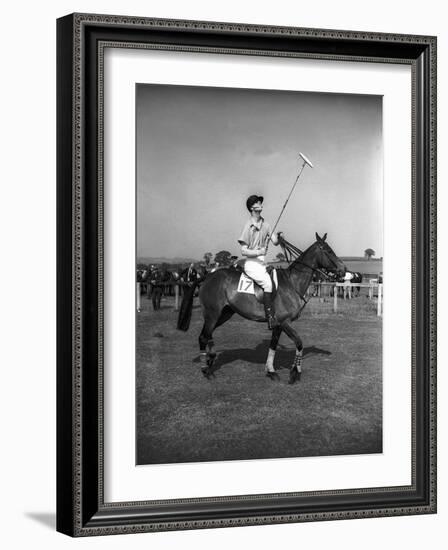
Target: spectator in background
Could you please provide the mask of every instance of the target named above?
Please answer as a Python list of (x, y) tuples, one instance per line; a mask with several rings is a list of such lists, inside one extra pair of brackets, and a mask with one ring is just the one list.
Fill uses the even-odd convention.
[(192, 283), (196, 282), (198, 278), (198, 274), (196, 269), (194, 263), (191, 263), (189, 267), (183, 270), (181, 274), (181, 282), (183, 282), (191, 285)]

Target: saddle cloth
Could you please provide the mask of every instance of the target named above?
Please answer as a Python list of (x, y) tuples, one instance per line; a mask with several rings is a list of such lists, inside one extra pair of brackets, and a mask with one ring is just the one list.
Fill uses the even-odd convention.
[[(238, 292), (255, 295), (258, 297), (258, 294), (262, 291), (261, 287), (257, 284), (243, 271), (240, 277), (237, 289)], [(278, 286), (277, 272), (274, 268), (270, 274), (273, 284), (273, 288), (274, 292)]]

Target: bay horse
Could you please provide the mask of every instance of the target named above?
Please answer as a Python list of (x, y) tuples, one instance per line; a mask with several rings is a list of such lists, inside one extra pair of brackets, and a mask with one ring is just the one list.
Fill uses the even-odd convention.
[[(291, 323), (298, 318), (306, 302), (304, 296), (315, 272), (322, 268), (330, 270), (339, 274), (345, 273), (345, 266), (326, 242), (327, 233), (321, 238), (316, 232), (316, 241), (299, 257), (286, 268), (277, 270), (278, 287), (275, 293), (274, 302), (278, 325), (273, 329), (265, 369), (266, 376), (273, 380), (279, 379), (274, 367), (274, 358), (280, 336), (283, 331), (294, 342), (296, 349), (294, 361), (290, 368), (289, 383), (293, 385), (300, 377), (302, 363), (303, 345), (301, 339)], [(213, 364), (217, 354), (214, 350), (213, 333), (215, 329), (227, 321), (236, 313), (247, 319), (257, 322), (266, 322), (262, 298), (262, 291), (259, 287), (258, 296), (237, 291), (241, 272), (233, 268), (218, 270), (208, 275), (201, 286), (199, 294), (204, 320), (203, 327), (199, 337), (200, 356), (203, 374), (208, 378), (214, 374)], [(185, 331), (189, 328), (193, 303), (194, 287), (189, 287), (183, 298), (179, 314), (177, 329)]]

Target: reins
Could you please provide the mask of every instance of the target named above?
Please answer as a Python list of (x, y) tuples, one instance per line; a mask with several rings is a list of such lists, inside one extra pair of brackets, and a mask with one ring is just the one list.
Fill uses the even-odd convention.
[(297, 270), (296, 263), (300, 263), (314, 272), (316, 272), (323, 276), (327, 280), (331, 279), (326, 273), (319, 269), (311, 266), (302, 260), (301, 257), (304, 252), (280, 236), (279, 243), (283, 250), (286, 260), (289, 264), (288, 269), (293, 269)]

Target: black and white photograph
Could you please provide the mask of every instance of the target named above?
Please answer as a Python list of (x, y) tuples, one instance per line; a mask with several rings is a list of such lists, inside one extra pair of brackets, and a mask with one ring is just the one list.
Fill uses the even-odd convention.
[(384, 303), (383, 272), (383, 108), (382, 96), (297, 91), (149, 84), (136, 84), (136, 465), (239, 460), (378, 454), (383, 452), (383, 403), (382, 324)]
[(4, 7), (2, 123), (5, 144), (2, 162), (2, 395), (2, 546), (6, 549), (172, 550), (271, 550), (282, 545), (324, 550), (387, 550), (398, 542), (405, 550), (443, 549), (448, 523), (447, 428), (448, 351), (443, 335), (448, 326), (448, 297), (443, 284), (446, 269), (448, 146), (448, 37), (444, 2), (406, 3), (379, 0), (369, 7), (354, 1), (287, 2), (94, 0), (38, 3), (27, 0)]

